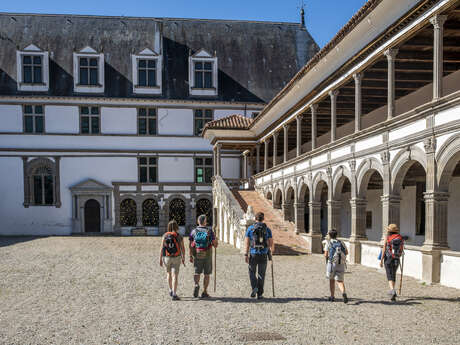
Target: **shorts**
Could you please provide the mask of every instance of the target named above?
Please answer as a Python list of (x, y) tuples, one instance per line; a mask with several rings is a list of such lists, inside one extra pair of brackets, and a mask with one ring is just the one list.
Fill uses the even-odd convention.
[(163, 256), (163, 262), (166, 269), (169, 274), (172, 271), (177, 274), (179, 273), (181, 261), (181, 257), (180, 255), (175, 257), (173, 256)]
[(326, 278), (330, 280), (333, 280), (343, 282), (344, 280), (345, 265), (343, 264), (333, 264), (329, 262), (328, 261), (326, 272)]
[(399, 264), (399, 259), (385, 259), (384, 265), (385, 267), (387, 278), (388, 281), (395, 281), (396, 279), (396, 274)]
[(203, 274), (208, 275), (212, 274), (212, 257), (210, 254), (209, 256), (203, 259), (197, 259), (195, 256), (194, 263), (194, 271), (196, 275), (200, 274), (205, 273)]

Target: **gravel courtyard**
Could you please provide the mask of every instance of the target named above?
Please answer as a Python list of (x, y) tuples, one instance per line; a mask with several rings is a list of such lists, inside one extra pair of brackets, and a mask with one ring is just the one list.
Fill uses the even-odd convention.
[(163, 268), (159, 267), (157, 258), (160, 240), (152, 237), (82, 237), (0, 238), (0, 344), (287, 344), (460, 344), (460, 291), (439, 286), (425, 286), (413, 279), (405, 278), (402, 297), (394, 305), (388, 302), (386, 281), (382, 272), (359, 266), (350, 266), (345, 279), (351, 301), (344, 305), (340, 297), (336, 303), (327, 302), (328, 286), (324, 276), (324, 259), (319, 255), (275, 257), (276, 298), (271, 298), (271, 281), (268, 273), (265, 300), (257, 301), (249, 298), (250, 292), (246, 265), (238, 251), (227, 245), (221, 245), (218, 251), (217, 291), (210, 290), (211, 300), (193, 299), (192, 265), (182, 266), (178, 293), (182, 300), (172, 302), (168, 294)]

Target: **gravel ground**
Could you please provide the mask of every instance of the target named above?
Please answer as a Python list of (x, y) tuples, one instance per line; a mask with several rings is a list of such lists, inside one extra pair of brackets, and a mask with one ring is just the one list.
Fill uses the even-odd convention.
[[(169, 297), (163, 269), (157, 265), (159, 238), (145, 237), (51, 237), (47, 238), (0, 238), (0, 344), (286, 344), (460, 344), (460, 291), (440, 286), (426, 286), (413, 279), (405, 278), (402, 297), (394, 304), (388, 301), (385, 277), (382, 272), (359, 266), (350, 266), (345, 279), (351, 301), (344, 305), (340, 297), (336, 303), (326, 302), (328, 283), (324, 277), (324, 259), (319, 255), (275, 257), (276, 297), (272, 299), (269, 274), (265, 301), (257, 301), (249, 298), (250, 291), (246, 265), (238, 251), (227, 245), (221, 245), (218, 251), (217, 292), (210, 290), (211, 300), (201, 300), (191, 297), (193, 288), (191, 263), (181, 269), (178, 295), (183, 299), (174, 303)], [(284, 340), (258, 340), (268, 336)]]

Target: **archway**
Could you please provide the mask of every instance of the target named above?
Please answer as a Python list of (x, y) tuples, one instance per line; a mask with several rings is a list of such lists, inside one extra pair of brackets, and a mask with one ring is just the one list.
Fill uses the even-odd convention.
[(181, 199), (177, 198), (170, 200), (169, 207), (169, 220), (175, 220), (179, 226), (185, 226), (186, 224), (186, 213), (185, 202)]
[(275, 190), (273, 203), (273, 207), (277, 209), (281, 209), (281, 206), (283, 202), (283, 197), (281, 189), (279, 189), (279, 188)]
[(85, 202), (84, 208), (85, 230), (85, 232), (101, 232), (101, 223), (100, 206), (99, 202), (93, 199), (91, 199)]
[(212, 205), (210, 200), (205, 198), (202, 198), (197, 201), (196, 206), (196, 212), (197, 216), (204, 214), (207, 218), (207, 224), (208, 226), (212, 226), (213, 222), (212, 211)]
[(350, 204), (351, 196), (351, 185), (350, 181), (347, 176), (342, 176), (336, 184), (336, 190), (334, 200), (338, 202), (338, 210), (336, 210), (337, 214), (335, 215), (336, 219), (333, 219), (333, 223), (330, 228), (335, 227), (341, 237), (349, 238), (351, 234), (351, 208)]
[(379, 241), (382, 237), (382, 203), (381, 198), (383, 194), (383, 178), (378, 170), (369, 167), (365, 172), (361, 181), (361, 185), (359, 187), (359, 197), (366, 201), (365, 228), (367, 238), (372, 241)]
[(302, 183), (299, 189), (298, 200), (299, 203), (304, 203), (304, 215), (303, 213), (304, 221), (304, 232), (307, 233), (309, 232), (310, 224), (309, 225), (310, 219), (310, 204), (309, 206), (310, 198), (310, 191), (307, 184), (306, 183)]
[(316, 184), (314, 196), (314, 201), (319, 204), (320, 211), (319, 216), (319, 223), (315, 226), (319, 226), (319, 230), (324, 238), (327, 234), (328, 230), (328, 207), (327, 203), (328, 197), (328, 184), (323, 180), (321, 180)]
[(136, 226), (137, 224), (136, 207), (137, 207), (136, 202), (132, 199), (124, 199), (120, 204), (120, 225), (123, 226)]
[(152, 199), (148, 199), (143, 202), (142, 207), (143, 212), (142, 215), (143, 225), (145, 226), (158, 227), (159, 225), (159, 206), (156, 200)]
[(286, 193), (286, 197), (284, 203), (284, 220), (293, 222), (294, 220), (294, 210), (295, 192), (293, 187), (290, 185), (287, 189)]

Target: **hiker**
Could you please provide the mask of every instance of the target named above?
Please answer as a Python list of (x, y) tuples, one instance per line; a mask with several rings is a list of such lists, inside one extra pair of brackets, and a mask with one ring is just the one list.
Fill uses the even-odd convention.
[(327, 299), (332, 302), (335, 301), (335, 281), (339, 287), (339, 288), (342, 293), (343, 301), (344, 303), (348, 303), (348, 298), (345, 289), (344, 279), (344, 275), (346, 263), (346, 255), (348, 255), (347, 249), (343, 242), (337, 239), (337, 232), (335, 229), (331, 229), (328, 234), (330, 240), (326, 243), (324, 254), (326, 258), (327, 265), (326, 276), (329, 281), (330, 293), (330, 297)]
[(192, 231), (189, 238), (190, 242), (189, 248), (190, 250), (190, 262), (194, 264), (194, 279), (195, 285), (193, 295), (196, 298), (199, 294), (199, 289), (200, 275), (204, 273), (203, 286), (203, 290), (200, 298), (206, 298), (210, 297), (207, 290), (212, 272), (212, 247), (217, 248), (218, 242), (213, 231), (206, 227), (207, 223), (207, 219), (206, 215), (200, 215), (198, 218), (198, 227)]
[(167, 231), (163, 236), (160, 252), (160, 266), (165, 266), (167, 273), (167, 277), (169, 288), (169, 293), (173, 300), (181, 300), (177, 295), (178, 276), (181, 262), (185, 265), (185, 253), (183, 240), (182, 236), (178, 233), (179, 227), (176, 221), (174, 219), (168, 223)]
[(249, 275), (252, 291), (250, 295), (253, 298), (262, 299), (264, 291), (264, 282), (268, 258), (271, 260), (271, 257), (274, 253), (274, 243), (271, 231), (263, 221), (264, 219), (264, 213), (258, 212), (255, 216), (256, 222), (247, 229), (245, 236), (245, 261), (249, 266)]
[(387, 228), (387, 234), (383, 248), (381, 257), (380, 262), (380, 267), (385, 266), (386, 274), (390, 289), (389, 294), (391, 297), (391, 301), (395, 301), (397, 296), (395, 288), (396, 274), (398, 267), (400, 263), (400, 258), (403, 254), (404, 246), (404, 238), (398, 233), (400, 232), (398, 226), (395, 224), (390, 224)]

